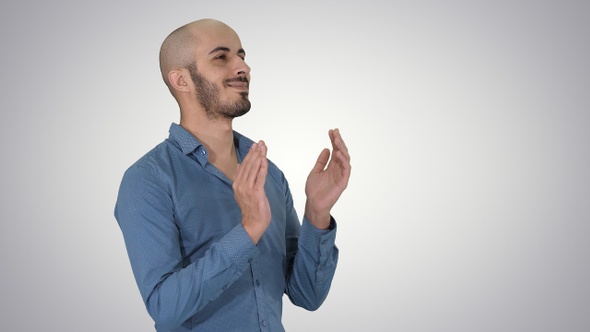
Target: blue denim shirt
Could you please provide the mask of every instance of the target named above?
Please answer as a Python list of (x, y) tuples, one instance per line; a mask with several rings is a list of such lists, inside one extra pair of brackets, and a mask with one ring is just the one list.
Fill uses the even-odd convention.
[[(282, 309), (282, 297), (285, 292), (294, 304), (310, 310), (318, 309), (327, 295), (337, 265), (338, 251), (335, 245), (336, 225), (332, 218), (330, 230), (318, 230), (305, 219), (300, 223), (295, 210), (288, 184), (282, 172), (270, 161), (265, 190), (271, 207), (272, 219), (269, 227), (255, 246), (241, 225), (241, 212), (234, 198), (231, 181), (208, 161), (208, 152), (198, 140), (178, 124), (171, 124), (169, 138), (154, 148), (129, 168), (124, 174), (115, 208), (115, 215), (123, 234), (134, 275), (149, 314), (154, 319), (157, 331), (284, 331), (281, 321)], [(244, 158), (253, 142), (235, 131), (234, 136), (239, 162)]]

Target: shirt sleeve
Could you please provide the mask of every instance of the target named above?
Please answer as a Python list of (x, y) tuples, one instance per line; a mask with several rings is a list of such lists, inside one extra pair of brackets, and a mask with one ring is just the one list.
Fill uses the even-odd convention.
[(166, 183), (159, 175), (157, 170), (148, 167), (134, 166), (125, 173), (121, 184), (115, 209), (115, 215), (123, 234), (130, 261), (137, 284), (148, 311), (158, 327), (169, 329), (176, 329), (207, 304), (218, 297), (225, 289), (239, 278), (248, 267), (250, 262), (259, 252), (240, 223), (218, 241), (212, 244), (204, 256), (187, 266), (183, 265), (179, 230), (174, 221), (174, 205)]
[(314, 226), (304, 217), (301, 226), (293, 209), (287, 219), (287, 257), (288, 265), (287, 274), (286, 293), (292, 303), (308, 310), (317, 310), (327, 297), (336, 269), (339, 252), (335, 244), (336, 232), (336, 221), (331, 217), (330, 227), (326, 230), (320, 230)]

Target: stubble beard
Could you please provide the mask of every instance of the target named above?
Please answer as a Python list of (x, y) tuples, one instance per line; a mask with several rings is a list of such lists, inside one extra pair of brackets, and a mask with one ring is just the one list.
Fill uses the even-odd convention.
[[(220, 99), (220, 93), (219, 89), (214, 83), (209, 81), (200, 74), (197, 69), (195, 64), (191, 64), (188, 68), (192, 80), (196, 88), (196, 99), (203, 107), (207, 115), (210, 119), (226, 118), (231, 119), (245, 115), (251, 109), (251, 104), (248, 98), (248, 92), (240, 92), (241, 99), (234, 102), (222, 103)], [(246, 77), (238, 77), (230, 80), (247, 82)]]

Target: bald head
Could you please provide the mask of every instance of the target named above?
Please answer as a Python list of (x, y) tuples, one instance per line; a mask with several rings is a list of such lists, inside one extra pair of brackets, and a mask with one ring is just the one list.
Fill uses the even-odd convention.
[(202, 19), (187, 24), (173, 31), (162, 43), (159, 56), (160, 68), (163, 80), (170, 89), (170, 83), (168, 77), (170, 71), (175, 69), (186, 68), (195, 63), (196, 46), (201, 38), (207, 31), (220, 28), (233, 30), (223, 22), (212, 19)]

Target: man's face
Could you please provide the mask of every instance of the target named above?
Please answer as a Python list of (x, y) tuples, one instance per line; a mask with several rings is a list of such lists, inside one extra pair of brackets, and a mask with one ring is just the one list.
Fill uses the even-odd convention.
[(243, 76), (239, 76), (232, 78), (225, 79), (222, 86), (233, 85), (245, 87), (245, 91), (239, 92), (240, 98), (237, 100), (222, 100), (220, 89), (215, 83), (208, 80), (198, 72), (196, 65), (192, 64), (188, 68), (192, 80), (196, 88), (196, 96), (197, 100), (204, 108), (209, 118), (233, 118), (241, 116), (247, 113), (251, 109), (251, 104), (248, 98), (248, 87), (249, 83), (247, 78)]
[(234, 118), (246, 114), (250, 109), (251, 104), (248, 98), (250, 74), (250, 68), (245, 62), (245, 52), (242, 48), (239, 38), (235, 32), (227, 27), (220, 26), (209, 30), (199, 36), (197, 45), (196, 62), (188, 67), (192, 80), (195, 85), (197, 100), (205, 109), (209, 118)]

